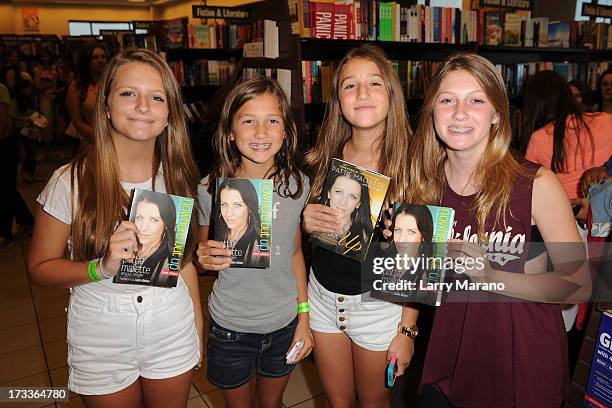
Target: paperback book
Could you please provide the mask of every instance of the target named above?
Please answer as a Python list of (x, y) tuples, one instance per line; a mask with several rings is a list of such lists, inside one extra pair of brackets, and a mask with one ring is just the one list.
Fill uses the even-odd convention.
[(439, 306), (442, 302), (443, 291), (444, 286), (439, 284), (445, 282), (445, 272), (449, 265), (446, 255), (446, 245), (451, 236), (454, 218), (454, 209), (447, 207), (402, 203), (396, 203), (394, 207), (391, 230), (392, 236), (385, 258), (394, 260), (394, 262), (388, 261), (383, 270), (376, 271), (383, 283), (378, 286), (383, 295), (399, 302), (415, 302)]
[(319, 245), (349, 258), (362, 262), (367, 253), (377, 221), (380, 216), (383, 204), (385, 200), (390, 181), (389, 177), (338, 159), (334, 157), (320, 197), (320, 203), (338, 209), (341, 213), (340, 220), (342, 224), (338, 233), (315, 233), (312, 238), (318, 240)]
[(214, 233), (214, 240), (224, 243), (227, 249), (232, 251), (231, 267), (268, 268), (271, 262), (270, 255), (272, 232), (273, 180), (267, 179), (249, 179), (221, 178), (216, 179), (216, 194), (212, 214)]
[(135, 189), (133, 195), (130, 211), (129, 220), (137, 225), (139, 232), (137, 236), (138, 246), (138, 252), (133, 259), (123, 260), (112, 282), (122, 284), (133, 284), (166, 287), (175, 287), (177, 283), (185, 246), (187, 240), (192, 212), (195, 199), (139, 189)]

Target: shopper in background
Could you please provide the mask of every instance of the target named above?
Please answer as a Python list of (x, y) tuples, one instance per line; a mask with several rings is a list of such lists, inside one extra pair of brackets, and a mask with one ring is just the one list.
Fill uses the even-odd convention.
[[(24, 72), (20, 72), (22, 80), (17, 83), (13, 108), (11, 112), (11, 118), (15, 132), (25, 153), (22, 164), (23, 178), (26, 182), (39, 181), (43, 180), (36, 175), (37, 154), (43, 133), (43, 129), (47, 129), (45, 125), (34, 119), (34, 115), (37, 110), (37, 106), (36, 89), (32, 77)], [(42, 122), (46, 122), (46, 118), (42, 118)]]
[(88, 42), (81, 48), (78, 61), (78, 77), (69, 85), (66, 98), (67, 109), (71, 122), (65, 133), (85, 144), (93, 142), (94, 133), (93, 122), (96, 96), (100, 79), (107, 62), (108, 54), (103, 44), (96, 42)]
[(11, 126), (10, 113), (12, 101), (9, 94), (8, 88), (0, 82), (0, 191), (2, 191), (3, 197), (0, 201), (0, 251), (1, 251), (15, 244), (15, 237), (12, 231), (14, 218), (19, 226), (18, 234), (25, 235), (30, 231), (33, 224), (33, 217), (17, 188), (17, 175), (19, 151), (18, 140)]
[(36, 88), (38, 95), (38, 104), (39, 112), (48, 120), (48, 126), (42, 130), (42, 141), (46, 144), (54, 140), (56, 123), (55, 118), (55, 106), (54, 108), (57, 79), (57, 69), (54, 61), (54, 57), (49, 49), (45, 48), (40, 50), (39, 57), (40, 64), (34, 68), (34, 79)]
[(593, 93), (592, 91), (585, 82), (578, 80), (571, 80), (569, 84), (571, 92), (578, 104), (585, 111), (589, 112), (595, 110), (595, 107), (593, 103)]
[(599, 111), (603, 112), (612, 113), (612, 68), (609, 68), (600, 75), (597, 85), (597, 89), (599, 96), (598, 100), (599, 106)]
[(22, 76), (19, 74), (22, 72), (21, 61), (21, 56), (19, 50), (16, 48), (9, 48), (6, 53), (6, 58), (5, 65), (0, 70), (0, 82), (4, 83), (8, 89), (12, 98), (15, 98), (15, 90), (18, 84), (22, 81)]
[(553, 71), (541, 71), (532, 77), (525, 85), (523, 96), (522, 149), (526, 159), (545, 166), (557, 174), (570, 199), (574, 200), (582, 196), (580, 185), (580, 179), (585, 170), (599, 165), (607, 160), (612, 153), (612, 115), (607, 113), (586, 113), (577, 103), (571, 93), (570, 88), (561, 75)]

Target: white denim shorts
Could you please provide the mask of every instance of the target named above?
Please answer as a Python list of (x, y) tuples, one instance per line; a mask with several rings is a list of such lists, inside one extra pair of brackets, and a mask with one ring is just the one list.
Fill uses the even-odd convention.
[(193, 305), (183, 279), (179, 280), (176, 288), (149, 287), (138, 293), (126, 294), (93, 292), (82, 287), (73, 289), (69, 303), (67, 333), (69, 375), (68, 386), (71, 391), (86, 395), (102, 395), (116, 392), (126, 388), (141, 376), (148, 379), (163, 379), (177, 376), (194, 368), (199, 359), (199, 341), (195, 325)]
[(397, 332), (397, 328), (401, 318), (402, 309), (401, 305), (370, 298), (367, 294), (353, 295), (346, 295), (330, 292), (319, 283), (311, 271), (309, 280), (308, 291), (310, 306), (310, 328), (315, 331), (325, 333), (345, 333), (355, 343), (361, 347), (373, 351), (386, 351)]

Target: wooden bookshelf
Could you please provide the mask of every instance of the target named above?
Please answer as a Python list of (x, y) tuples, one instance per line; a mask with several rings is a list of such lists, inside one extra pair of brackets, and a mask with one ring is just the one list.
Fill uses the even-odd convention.
[[(279, 59), (263, 58), (242, 58), (242, 50), (206, 49), (185, 49), (168, 51), (168, 60), (179, 60), (213, 59), (224, 60), (234, 58), (240, 61), (239, 68), (256, 68), (287, 69), (291, 70), (291, 107), (300, 133), (304, 133), (306, 120), (321, 124), (326, 104), (318, 103), (304, 105), (304, 89), (302, 79), (302, 61), (337, 61), (350, 49), (365, 44), (368, 40), (326, 40), (300, 37), (291, 33), (291, 24), (287, 0), (269, 0), (264, 2), (253, 4), (252, 13), (254, 20), (263, 19), (276, 20), (279, 31)], [(391, 60), (404, 60), (433, 62), (442, 60), (451, 54), (458, 51), (478, 53), (496, 64), (511, 65), (515, 64), (540, 62), (588, 64), (594, 62), (612, 61), (612, 50), (592, 50), (584, 48), (540, 48), (501, 46), (486, 46), (475, 43), (461, 44), (431, 43), (385, 41), (369, 41), (383, 49)], [(407, 100), (409, 111), (412, 115), (417, 113), (422, 102), (420, 98), (411, 98)], [(520, 97), (512, 97), (511, 104), (520, 105)], [(210, 95), (204, 91), (203, 95)]]

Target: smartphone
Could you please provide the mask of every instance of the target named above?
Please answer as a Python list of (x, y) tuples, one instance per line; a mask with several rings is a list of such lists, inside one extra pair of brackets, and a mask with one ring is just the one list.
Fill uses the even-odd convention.
[(304, 340), (301, 340), (294, 344), (294, 345), (289, 352), (286, 357), (286, 364), (292, 364), (296, 357), (298, 356), (302, 349), (304, 345)]
[(397, 365), (397, 358), (396, 356), (392, 356), (392, 357), (388, 364), (386, 374), (386, 384), (388, 388), (389, 388), (393, 387), (396, 379)]

